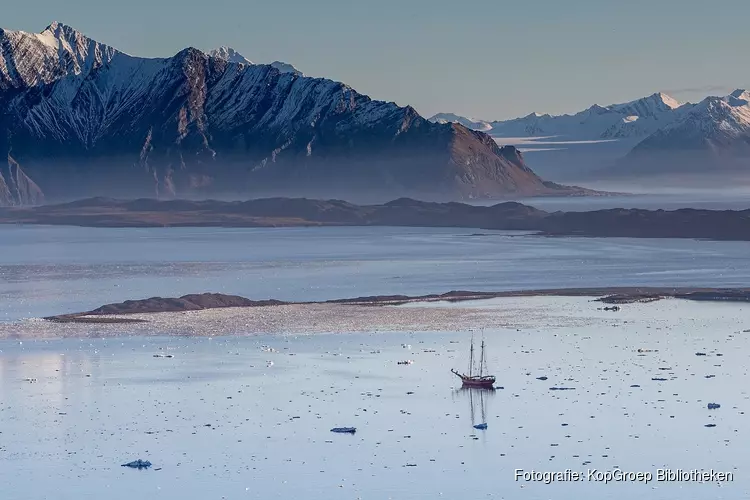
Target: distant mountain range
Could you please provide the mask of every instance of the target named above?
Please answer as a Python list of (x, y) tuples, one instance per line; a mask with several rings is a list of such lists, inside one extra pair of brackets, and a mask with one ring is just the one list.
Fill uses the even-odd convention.
[(671, 123), (659, 128), (636, 145), (618, 164), (615, 173), (619, 175), (660, 173), (667, 175), (676, 173), (691, 174), (725, 174), (734, 179), (733, 173), (750, 173), (750, 93), (744, 90), (737, 90), (724, 97), (709, 97), (694, 105), (685, 105), (674, 111)]
[(190, 47), (171, 57), (150, 59), (131, 56), (89, 38), (69, 26), (55, 22), (39, 34), (0, 30), (0, 149), (8, 160), (0, 165), (0, 204), (18, 205), (99, 195), (129, 197), (148, 196), (194, 198), (219, 197), (243, 198), (268, 195), (385, 199), (404, 195), (446, 199), (538, 195), (578, 195), (592, 192), (544, 181), (525, 165), (522, 155), (513, 147), (500, 148), (491, 137), (458, 124), (435, 124), (423, 118), (412, 108), (372, 99), (337, 81), (306, 77), (285, 63), (254, 64), (229, 47), (206, 53)]
[(452, 113), (439, 113), (430, 117), (430, 121), (443, 124), (448, 123), (459, 123), (465, 127), (480, 131), (488, 131), (492, 129), (492, 123), (467, 117), (463, 117)]
[(457, 122), (469, 127), (491, 132), (492, 136), (521, 137), (536, 137), (549, 136), (562, 137), (573, 140), (585, 140), (608, 139), (623, 137), (645, 136), (670, 123), (673, 119), (673, 112), (684, 105), (664, 93), (656, 93), (650, 96), (626, 103), (606, 106), (594, 105), (581, 112), (571, 115), (556, 115), (533, 113), (523, 117), (504, 121), (490, 121), (476, 120), (446, 113), (435, 114), (430, 120), (436, 122)]
[[(588, 148), (592, 153), (590, 158), (597, 162), (589, 171), (589, 179), (664, 176), (668, 182), (675, 180), (670, 175), (679, 173), (714, 176), (718, 173), (733, 178), (733, 173), (744, 173), (750, 166), (750, 92), (739, 89), (724, 97), (708, 97), (696, 104), (682, 103), (662, 92), (627, 103), (605, 106), (594, 105), (576, 114), (556, 116), (534, 113), (521, 118), (503, 121), (481, 121), (443, 113), (433, 116), (430, 120), (440, 123), (457, 122), (474, 129), (486, 131), (501, 143), (518, 141), (546, 152), (545, 144), (558, 152), (546, 153), (559, 170), (575, 169)], [(597, 143), (606, 142), (614, 143), (603, 155), (595, 156), (592, 150), (605, 150), (601, 145), (582, 147), (581, 142)], [(577, 145), (576, 157), (564, 157), (573, 149), (571, 145)], [(531, 166), (536, 168), (535, 158), (531, 157)], [(564, 178), (566, 173), (560, 171), (557, 178)]]

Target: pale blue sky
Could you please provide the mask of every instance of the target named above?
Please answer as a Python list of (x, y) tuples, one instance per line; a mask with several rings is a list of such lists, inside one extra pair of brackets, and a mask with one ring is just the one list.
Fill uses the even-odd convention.
[(37, 0), (14, 3), (13, 9), (4, 9), (0, 22), (4, 28), (39, 32), (54, 19), (70, 25), (90, 36), (134, 55), (167, 57), (190, 45), (204, 50), (228, 44), (255, 62), (288, 61), (310, 76), (324, 76), (345, 82), (371, 97), (412, 105), (426, 117), (442, 110), (487, 119), (503, 119), (535, 112), (574, 112), (594, 103), (607, 105), (663, 90), (682, 100), (696, 100), (707, 94), (723, 94), (734, 88), (750, 86), (750, 29), (748, 0), (484, 0), (462, 1), (424, 0), (213, 0), (202, 2), (151, 0), (129, 0), (109, 3), (103, 0)]

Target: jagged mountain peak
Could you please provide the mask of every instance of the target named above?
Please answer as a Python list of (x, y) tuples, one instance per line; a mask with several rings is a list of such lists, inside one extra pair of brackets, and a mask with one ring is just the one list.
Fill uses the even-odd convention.
[(205, 58), (210, 56), (196, 47), (189, 46), (179, 51), (175, 56), (179, 58), (187, 56), (196, 56)]
[[(96, 49), (113, 54), (119, 52), (110, 46), (97, 42), (71, 26), (57, 21), (54, 21), (35, 37), (39, 40), (46, 44), (53, 45), (59, 50), (63, 50), (77, 55), (82, 58), (85, 58), (89, 51), (95, 51)], [(50, 44), (50, 37), (57, 41)]]
[(680, 107), (683, 103), (669, 95), (662, 92), (660, 92), (653, 95), (656, 97), (662, 102), (669, 107), (673, 109)]
[(429, 121), (442, 124), (449, 123), (459, 123), (468, 128), (481, 131), (487, 131), (492, 128), (491, 124), (485, 121), (459, 115), (452, 113), (438, 113), (429, 118)]
[(610, 108), (602, 106), (598, 104), (594, 104), (585, 110), (584, 112), (588, 112), (592, 114), (604, 114), (609, 112)]
[[(278, 65), (235, 64), (190, 47), (169, 58), (151, 59), (128, 56), (90, 39), (58, 22), (39, 34), (0, 31), (0, 131), (0, 148), (13, 152), (13, 164), (2, 171), (5, 187), (0, 204), (35, 202), (37, 185), (50, 199), (107, 194), (122, 196), (247, 196), (258, 193), (295, 194), (345, 193), (367, 195), (398, 192), (431, 196), (485, 197), (507, 194), (565, 194), (578, 191), (545, 183), (512, 154), (503, 155), (491, 137), (458, 125), (440, 125), (428, 122), (412, 107), (374, 100), (342, 83), (327, 79), (281, 74)], [(222, 54), (232, 55), (228, 47)]]
[(207, 53), (210, 57), (214, 57), (219, 58), (225, 60), (229, 62), (245, 64), (253, 64), (253, 62), (248, 59), (234, 49), (230, 47), (226, 46), (221, 46), (221, 47), (211, 50)]
[(304, 74), (292, 65), (288, 63), (281, 61), (274, 61), (269, 65), (277, 69), (282, 73), (292, 73), (300, 76)]
[[(257, 64), (251, 61), (231, 47), (225, 46), (206, 52), (208, 56), (222, 59), (229, 62), (252, 65), (253, 64)], [(268, 65), (276, 69), (281, 73), (291, 73), (302, 77), (303, 73), (292, 65), (281, 61), (274, 61), (268, 64)]]
[(614, 104), (606, 108), (626, 116), (636, 116), (640, 118), (653, 118), (681, 107), (682, 103), (668, 95), (662, 92), (658, 92), (645, 97), (620, 104)]
[(750, 91), (743, 89), (738, 89), (730, 93), (727, 100), (735, 106), (739, 106), (748, 105), (750, 102)]
[[(635, 163), (642, 161), (647, 164), (647, 155), (656, 153), (662, 155), (668, 152), (680, 156), (688, 152), (695, 153), (693, 157), (681, 158), (679, 162), (672, 158), (662, 156), (658, 157), (664, 167), (671, 167), (671, 163), (690, 165), (697, 169), (702, 161), (707, 165), (714, 165), (733, 162), (731, 158), (736, 152), (746, 156), (746, 148), (750, 141), (750, 107), (745, 100), (738, 99), (732, 94), (725, 97), (710, 96), (679, 113), (674, 121), (650, 135), (642, 141), (626, 156), (625, 161), (635, 158)], [(726, 155), (726, 159), (720, 161), (721, 155)], [(736, 95), (742, 96), (742, 91)]]
[(78, 35), (85, 36), (74, 28), (66, 24), (57, 21), (53, 21), (40, 33), (42, 34), (49, 33), (53, 35), (57, 38), (64, 38)]
[(658, 92), (649, 96), (625, 103), (606, 106), (595, 104), (575, 114), (553, 115), (534, 112), (522, 117), (503, 121), (483, 122), (449, 113), (439, 113), (429, 120), (442, 123), (456, 122), (473, 129), (487, 131), (492, 135), (501, 137), (552, 136), (574, 137), (584, 139), (594, 139), (639, 136), (645, 136), (657, 128), (671, 111), (680, 107), (681, 103), (664, 93)]
[(662, 104), (666, 107), (671, 109), (675, 109), (681, 106), (682, 104), (681, 102), (669, 95), (663, 92), (657, 92), (643, 99), (653, 101)]
[(726, 97), (711, 96), (707, 97), (693, 106), (687, 116), (693, 116), (705, 113), (714, 114), (718, 113), (721, 114), (729, 111), (733, 107), (734, 97), (730, 95), (728, 100)]
[(113, 48), (90, 39), (70, 26), (58, 22), (54, 22), (40, 33), (31, 33), (0, 29), (0, 89), (31, 87), (41, 83), (46, 84), (68, 75), (86, 75), (93, 69), (111, 61), (119, 52)]
[(606, 106), (595, 104), (575, 114), (552, 115), (535, 112), (516, 119), (489, 122), (486, 128), (479, 128), (476, 123), (461, 121), (468, 119), (450, 114), (437, 114), (432, 121), (455, 121), (475, 129), (488, 131), (492, 135), (498, 137), (534, 137), (551, 136), (590, 140), (632, 137), (645, 137), (660, 127), (671, 121), (673, 111), (683, 107), (679, 101), (662, 92), (657, 92), (648, 96), (625, 103)]

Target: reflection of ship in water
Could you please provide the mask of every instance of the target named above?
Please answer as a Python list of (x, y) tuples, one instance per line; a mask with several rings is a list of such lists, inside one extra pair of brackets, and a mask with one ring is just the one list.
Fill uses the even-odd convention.
[(455, 390), (455, 394), (462, 396), (468, 396), (470, 407), (470, 416), (472, 426), (476, 429), (483, 430), (487, 428), (487, 409), (488, 401), (495, 393), (494, 389), (467, 387), (462, 387)]

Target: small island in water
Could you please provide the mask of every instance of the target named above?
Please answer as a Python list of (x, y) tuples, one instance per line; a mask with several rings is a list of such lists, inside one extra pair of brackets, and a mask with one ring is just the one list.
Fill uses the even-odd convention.
[(485, 291), (451, 291), (446, 293), (415, 296), (399, 295), (383, 295), (305, 302), (292, 302), (273, 299), (253, 300), (241, 296), (216, 293), (191, 294), (176, 298), (153, 297), (103, 305), (90, 311), (49, 316), (44, 320), (61, 323), (116, 323), (141, 322), (146, 320), (139, 318), (128, 318), (129, 315), (184, 312), (226, 308), (250, 308), (299, 305), (315, 305), (390, 306), (424, 302), (459, 302), (498, 298), (525, 297), (595, 297), (597, 301), (607, 304), (622, 304), (640, 302), (650, 302), (667, 298), (703, 301), (750, 301), (750, 288), (671, 288), (649, 287), (604, 287), (600, 288), (580, 288), (489, 292)]

